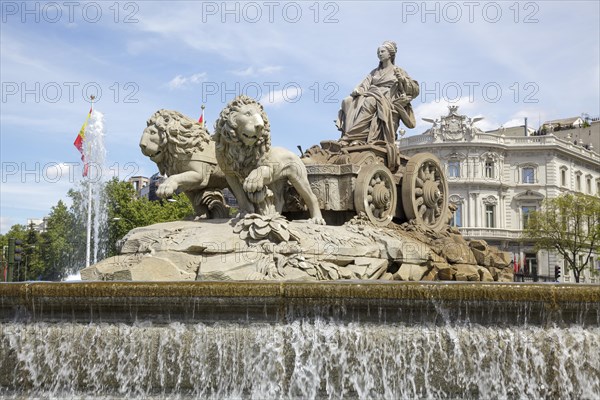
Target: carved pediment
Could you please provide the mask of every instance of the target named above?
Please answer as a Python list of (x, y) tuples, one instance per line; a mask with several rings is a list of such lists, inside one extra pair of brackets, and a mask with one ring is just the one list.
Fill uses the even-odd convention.
[(454, 141), (471, 140), (473, 132), (482, 132), (479, 128), (475, 127), (474, 123), (484, 118), (481, 117), (470, 118), (465, 115), (458, 114), (458, 106), (454, 105), (448, 106), (449, 111), (447, 115), (435, 120), (426, 118), (423, 118), (424, 121), (432, 123), (434, 125), (426, 133), (432, 134), (435, 137), (440, 137), (446, 141)]
[(514, 196), (514, 199), (519, 201), (526, 200), (533, 200), (540, 201), (544, 199), (545, 197), (544, 195), (536, 191), (528, 190), (525, 191), (518, 194)]

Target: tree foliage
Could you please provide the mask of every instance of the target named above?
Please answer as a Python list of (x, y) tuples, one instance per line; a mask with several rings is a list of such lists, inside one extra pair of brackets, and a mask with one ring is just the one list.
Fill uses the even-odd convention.
[(44, 260), (46, 265), (40, 279), (47, 280), (61, 280), (73, 269), (75, 244), (73, 238), (74, 217), (69, 211), (65, 203), (60, 199), (58, 204), (53, 207), (46, 221), (46, 230), (42, 235), (44, 254)]
[[(15, 269), (14, 280), (60, 280), (85, 266), (86, 240), (86, 226), (87, 220), (86, 211), (85, 184), (80, 190), (69, 189), (68, 196), (72, 202), (69, 208), (61, 199), (46, 218), (46, 231), (42, 233), (35, 231), (34, 226), (13, 225), (5, 235), (0, 235), (0, 245), (7, 246), (9, 237), (23, 241), (23, 261)], [(161, 222), (180, 220), (193, 217), (193, 208), (188, 198), (182, 194), (174, 195), (171, 201), (150, 201), (145, 198), (138, 198), (132, 184), (116, 179), (107, 182), (104, 190), (107, 215), (107, 226), (100, 228), (100, 235), (108, 236), (107, 251), (100, 251), (98, 254), (111, 256), (116, 254), (116, 243), (134, 228)]]
[(170, 201), (165, 200), (159, 201), (151, 201), (146, 198), (137, 198), (135, 190), (131, 183), (113, 179), (106, 185), (106, 191), (108, 214), (109, 256), (117, 254), (117, 242), (125, 236), (128, 232), (134, 228), (158, 223), (185, 219), (193, 216), (193, 208), (188, 198), (183, 194), (175, 194)]
[(586, 267), (593, 271), (591, 260), (595, 253), (600, 253), (600, 198), (581, 194), (567, 194), (554, 198), (545, 200), (540, 211), (530, 213), (527, 225), (524, 232), (524, 237), (534, 242), (537, 249), (556, 250), (565, 260), (566, 272), (573, 271), (576, 282), (580, 281), (581, 274)]

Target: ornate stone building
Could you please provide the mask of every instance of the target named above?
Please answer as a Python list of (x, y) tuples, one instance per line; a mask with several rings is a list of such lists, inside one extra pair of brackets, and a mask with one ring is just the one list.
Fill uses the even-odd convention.
[[(571, 128), (579, 134), (574, 141), (563, 125), (560, 139), (554, 132), (535, 131), (526, 125), (485, 132), (473, 125), (482, 118), (472, 118), (458, 114), (458, 106), (450, 106), (448, 115), (435, 120), (427, 119), (433, 126), (423, 134), (400, 139), (399, 144), (401, 153), (409, 156), (426, 151), (434, 153), (445, 167), (449, 185), (449, 200), (457, 206), (453, 222), (466, 237), (483, 239), (503, 250), (511, 252), (521, 274), (530, 279), (554, 281), (554, 266), (563, 266), (561, 281), (574, 283), (574, 277), (565, 274), (562, 258), (553, 252), (541, 251), (536, 253), (531, 243), (525, 243), (520, 238), (528, 213), (539, 208), (543, 199), (547, 197), (552, 198), (567, 192), (580, 192), (600, 196), (600, 158), (598, 147), (578, 139), (584, 137), (581, 126)], [(595, 272), (590, 273), (586, 268), (582, 281), (590, 283), (600, 283), (600, 261), (598, 257), (593, 260)], [(590, 138), (595, 136), (600, 127), (600, 121), (592, 120), (588, 125)]]

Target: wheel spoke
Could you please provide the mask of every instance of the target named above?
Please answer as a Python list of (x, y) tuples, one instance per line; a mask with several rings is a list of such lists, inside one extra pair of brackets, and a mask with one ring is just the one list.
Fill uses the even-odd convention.
[(431, 169), (431, 165), (429, 164), (427, 164), (426, 169), (428, 179), (430, 179), (432, 175)]
[(421, 216), (422, 218), (425, 213), (427, 209), (427, 206), (426, 205), (422, 205), (419, 207), (419, 211), (418, 211), (420, 216)]

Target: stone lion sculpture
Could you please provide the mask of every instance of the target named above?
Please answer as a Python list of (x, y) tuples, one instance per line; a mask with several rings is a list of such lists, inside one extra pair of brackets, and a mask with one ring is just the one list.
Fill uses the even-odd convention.
[(157, 164), (161, 174), (167, 176), (166, 180), (160, 184), (157, 190), (157, 195), (162, 198), (170, 197), (178, 190), (182, 190), (190, 200), (198, 217), (205, 216), (212, 218), (228, 218), (228, 212), (224, 204), (223, 196), (219, 189), (227, 187), (224, 176), (218, 167), (215, 155), (215, 145), (204, 126), (176, 111), (161, 109), (153, 114), (147, 122), (147, 127), (143, 132), (140, 142), (141, 152)]
[(269, 120), (261, 104), (248, 96), (242, 95), (237, 97), (224, 108), (215, 124), (215, 133), (213, 137), (216, 145), (216, 157), (219, 165), (224, 174), (242, 212), (266, 215), (276, 212), (281, 213), (285, 202), (284, 195), (289, 180), (307, 205), (311, 217), (310, 221), (319, 224), (325, 224), (315, 195), (311, 190), (305, 165), (297, 155), (284, 148), (271, 147)]

